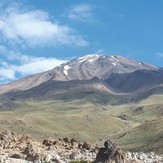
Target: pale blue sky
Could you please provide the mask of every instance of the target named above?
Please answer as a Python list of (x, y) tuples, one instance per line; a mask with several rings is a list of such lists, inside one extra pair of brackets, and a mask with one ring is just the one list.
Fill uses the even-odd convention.
[(96, 53), (110, 55), (121, 55), (126, 57), (158, 66), (163, 68), (163, 9), (162, 11), (163, 4), (162, 0), (101, 0), (69, 0), (65, 1), (51, 0), (17, 0), (13, 2), (12, 0), (0, 0), (0, 83), (4, 83), (15, 80), (21, 77), (31, 74), (47, 70), (52, 68), (59, 64), (71, 59), (77, 57), (92, 53)]

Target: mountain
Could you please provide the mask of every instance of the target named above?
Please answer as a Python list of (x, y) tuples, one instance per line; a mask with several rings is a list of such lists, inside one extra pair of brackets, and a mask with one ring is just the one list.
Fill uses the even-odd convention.
[[(139, 100), (148, 96), (155, 93), (163, 93), (163, 70), (157, 67), (140, 62), (135, 61), (121, 56), (114, 56), (100, 55), (94, 54), (96, 55), (88, 55), (72, 60), (46, 72), (41, 73), (32, 75), (26, 77), (11, 83), (4, 85), (0, 86), (0, 99), (24, 99), (56, 99), (85, 98), (89, 97), (93, 100), (95, 96), (97, 101), (101, 101), (105, 103), (109, 102), (113, 104), (127, 102), (134, 100)], [(114, 102), (111, 102), (110, 98), (111, 96)]]
[[(161, 127), (163, 114), (163, 69), (154, 66), (139, 62), (120, 56), (116, 56), (96, 55), (87, 55), (70, 61), (48, 71), (28, 76), (19, 80), (0, 86), (0, 131), (5, 129), (22, 134), (29, 134), (37, 139), (51, 137), (66, 137), (64, 136), (74, 137), (82, 141), (98, 142), (101, 140), (110, 138), (116, 141), (125, 148), (135, 151), (139, 151), (142, 149), (145, 151), (153, 150), (159, 153), (163, 153), (163, 150), (160, 145), (163, 131)], [(152, 133), (153, 129), (157, 132)]]
[(137, 70), (143, 69), (150, 70), (156, 70), (159, 68), (152, 66), (148, 65), (125, 58), (121, 56), (108, 56), (100, 55), (94, 54), (96, 55), (87, 55), (83, 57), (78, 58), (71, 61), (55, 68), (56, 69), (51, 70), (51, 72), (53, 75), (53, 80), (73, 80), (77, 79), (82, 80), (88, 80), (93, 78), (94, 77), (98, 77), (99, 79), (103, 79), (107, 78), (113, 73), (120, 73), (120, 74), (133, 72)]

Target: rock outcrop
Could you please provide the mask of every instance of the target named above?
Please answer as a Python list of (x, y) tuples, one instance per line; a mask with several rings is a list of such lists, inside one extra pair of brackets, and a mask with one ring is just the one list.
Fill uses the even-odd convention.
[(106, 140), (104, 144), (104, 148), (100, 148), (95, 160), (93, 163), (162, 163), (163, 159), (161, 157), (154, 155), (154, 153), (147, 154), (143, 153), (137, 153), (125, 152), (117, 145), (111, 142), (111, 140)]
[(95, 160), (94, 163), (98, 163), (102, 162), (106, 163), (110, 163), (114, 162), (119, 163), (125, 163), (127, 159), (125, 155), (125, 151), (124, 153), (120, 148), (120, 147), (115, 144), (112, 143), (111, 140), (107, 140), (106, 142), (105, 140), (104, 146), (105, 146), (104, 148), (100, 148)]
[(82, 143), (78, 143), (75, 138), (69, 139), (71, 138), (65, 138), (57, 140), (50, 139), (46, 139), (41, 142), (34, 141), (31, 137), (27, 136), (21, 136), (14, 133), (5, 131), (5, 132), (0, 133), (0, 162), (5, 163), (28, 163), (36, 162), (41, 163), (41, 162), (60, 163), (67, 163), (71, 161), (79, 161), (99, 163), (156, 163), (160, 163), (163, 161), (162, 157), (158, 156), (153, 153), (148, 154), (142, 153), (137, 153), (125, 152), (117, 145), (113, 143), (109, 140), (104, 143), (105, 148), (100, 148), (96, 145), (93, 145), (87, 142)]

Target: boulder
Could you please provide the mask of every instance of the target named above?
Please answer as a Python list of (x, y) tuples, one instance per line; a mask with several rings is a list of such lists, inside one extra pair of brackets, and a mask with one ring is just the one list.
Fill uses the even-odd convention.
[(77, 143), (77, 140), (74, 138), (73, 137), (70, 141), (70, 142), (72, 146)]
[(97, 154), (96, 158), (94, 162), (95, 163), (113, 163), (111, 162), (120, 163), (126, 163), (125, 160), (125, 153), (116, 145), (111, 142), (111, 140), (107, 140), (106, 142), (105, 140), (104, 147), (105, 148), (100, 148), (98, 153)]
[(53, 144), (54, 142), (50, 140), (46, 139), (43, 140), (43, 145), (48, 146), (54, 145)]
[(20, 159), (22, 157), (18, 154), (14, 154), (10, 157), (13, 158)]
[(63, 140), (65, 143), (69, 143), (70, 141), (71, 140), (67, 137), (63, 138)]
[(82, 146), (82, 149), (90, 150), (91, 148), (91, 144), (90, 144), (86, 142), (84, 142)]

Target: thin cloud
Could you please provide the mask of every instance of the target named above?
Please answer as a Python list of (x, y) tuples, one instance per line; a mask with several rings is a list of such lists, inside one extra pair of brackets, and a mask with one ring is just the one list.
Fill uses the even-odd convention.
[(0, 79), (4, 81), (9, 80), (14, 80), (16, 78), (15, 75), (15, 71), (10, 67), (1, 67), (0, 70), (1, 74), (0, 75)]
[(16, 72), (19, 73), (23, 76), (30, 75), (28, 74), (33, 74), (46, 71), (52, 69), (57, 66), (61, 64), (67, 62), (64, 60), (59, 60), (55, 58), (51, 58), (39, 57), (33, 57), (32, 59), (33, 61), (29, 63), (23, 64), (19, 66), (17, 66)]
[(104, 49), (99, 49), (94, 53), (99, 54), (104, 54)]
[(68, 13), (68, 18), (73, 20), (86, 21), (94, 20), (93, 8), (94, 7), (88, 4), (80, 4), (78, 5), (77, 5), (71, 8)]
[(42, 10), (36, 10), (24, 11), (20, 7), (16, 6), (9, 6), (7, 7), (1, 7), (0, 16), (0, 33), (5, 41), (11, 43), (9, 44), (14, 44), (24, 46), (29, 46), (33, 47), (38, 46), (58, 46), (62, 45), (73, 46), (86, 46), (90, 43), (84, 39), (81, 35), (76, 33), (75, 30), (66, 25), (61, 25), (63, 24), (58, 23), (58, 21), (53, 19), (50, 14)]
[[(54, 58), (50, 57), (52, 58), (39, 57), (26, 55), (12, 51), (11, 51), (6, 48), (2, 46), (0, 46), (0, 55), (3, 55), (5, 59), (6, 60), (1, 61), (0, 66), (0, 83), (7, 83), (7, 82), (15, 80), (20, 77), (24, 77), (24, 76), (33, 74), (45, 71), (52, 69), (57, 66), (61, 64), (66, 62), (66, 60), (61, 60)], [(17, 64), (13, 64), (12, 62), (9, 61), (16, 61)]]
[(163, 53), (157, 53), (156, 56), (161, 57), (163, 57)]

